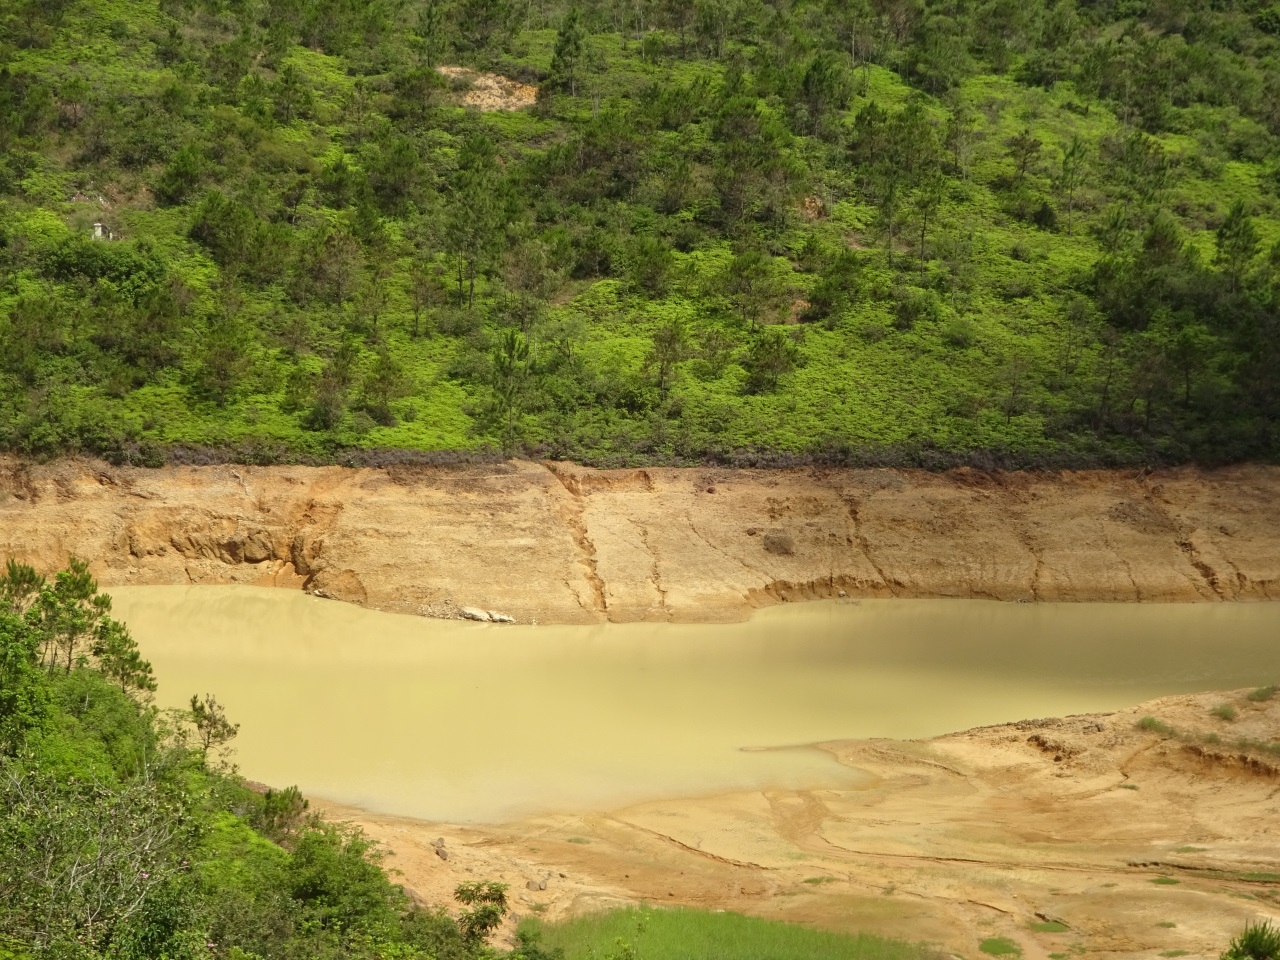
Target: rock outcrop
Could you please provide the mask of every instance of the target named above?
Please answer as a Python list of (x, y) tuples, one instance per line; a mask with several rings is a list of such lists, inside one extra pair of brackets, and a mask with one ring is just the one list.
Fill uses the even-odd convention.
[(50, 570), (72, 554), (88, 558), (103, 584), (242, 583), (291, 587), (396, 613), (458, 616), (463, 606), (526, 622), (741, 620), (755, 607), (775, 602), (828, 597), (981, 597), (1014, 601), (1203, 601), (1280, 599), (1280, 467), (1246, 466), (1208, 472), (1190, 468), (1159, 472), (987, 473), (974, 471), (657, 469), (601, 471), (564, 464), (524, 462), (469, 468), (216, 467), (116, 468), (97, 461), (68, 460), (42, 465), (0, 458), (0, 552)]

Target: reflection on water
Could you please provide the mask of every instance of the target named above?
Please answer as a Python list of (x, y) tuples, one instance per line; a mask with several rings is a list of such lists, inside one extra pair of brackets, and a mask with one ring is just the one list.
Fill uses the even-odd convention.
[(782, 605), (736, 625), (503, 626), (429, 620), (374, 612), (289, 591), (235, 587), (115, 588), (115, 614), (126, 620), (160, 678), (160, 705), (180, 705), (194, 693), (214, 692), (241, 726), (235, 756), (246, 777), (373, 809), (439, 820), (492, 821), (535, 812), (598, 809), (642, 799), (775, 783), (792, 786), (853, 785), (859, 776), (816, 749), (760, 750), (843, 738), (928, 736), (982, 724), (1123, 707), (1157, 695), (1273, 682), (1280, 674), (1280, 604), (1084, 605), (902, 600)]

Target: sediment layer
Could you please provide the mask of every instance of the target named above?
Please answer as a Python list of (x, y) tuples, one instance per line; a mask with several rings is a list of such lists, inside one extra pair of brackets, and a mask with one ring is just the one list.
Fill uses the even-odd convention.
[(242, 583), (292, 587), (393, 612), (452, 617), (462, 606), (501, 611), (523, 622), (727, 621), (745, 618), (754, 608), (774, 602), (827, 597), (980, 597), (1011, 601), (1204, 601), (1280, 599), (1280, 468), (1260, 466), (1144, 472), (1095, 471), (1049, 474), (975, 471), (652, 469), (602, 471), (565, 464), (523, 462), (462, 468), (216, 467), (118, 468), (93, 460), (67, 460), (41, 465), (0, 457), (0, 553), (52, 570), (74, 555), (90, 559), (103, 585)]

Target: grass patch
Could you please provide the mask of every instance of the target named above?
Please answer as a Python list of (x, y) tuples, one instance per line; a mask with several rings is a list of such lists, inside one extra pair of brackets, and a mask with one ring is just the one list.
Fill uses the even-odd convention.
[(1247, 697), (1251, 702), (1265, 702), (1274, 698), (1280, 689), (1277, 685), (1270, 685), (1253, 690)]
[(1227, 722), (1231, 722), (1235, 721), (1238, 715), (1236, 709), (1231, 704), (1221, 704), (1210, 711), (1212, 716), (1219, 719)]
[(1136, 723), (1138, 728), (1145, 731), (1159, 733), (1165, 735), (1172, 735), (1175, 729), (1170, 725), (1153, 717), (1148, 716), (1143, 718)]
[(1161, 953), (1159, 956), (1169, 958), (1180, 957), (1188, 955), (1188, 951), (1179, 949), (1173, 949)]
[(1068, 953), (1055, 952), (1048, 955), (1051, 960), (1069, 960), (1071, 955)]
[(929, 953), (923, 946), (863, 934), (847, 935), (728, 912), (714, 913), (690, 909), (627, 908), (587, 915), (556, 924), (545, 924), (531, 918), (520, 926), (538, 935), (544, 948), (564, 950), (564, 960), (634, 955), (649, 960), (790, 960), (925, 960)]
[(1119, 785), (1120, 789), (1134, 790), (1138, 790), (1139, 786), (1135, 784), (1129, 783), (1124, 783)]
[(1175, 848), (1173, 852), (1183, 854), (1205, 852), (1208, 848), (1187, 845)]
[(580, 844), (588, 844), (591, 842), (588, 838), (575, 836), (567, 839), (567, 842), (571, 843)]
[(819, 885), (836, 882), (837, 878), (829, 876), (815, 876), (804, 879), (803, 883), (814, 885)]
[(980, 951), (992, 956), (1021, 956), (1021, 948), (1015, 941), (1004, 937), (994, 937), (983, 940), (979, 947)]
[(1175, 922), (1169, 921), (1161, 921), (1156, 924), (1157, 927), (1166, 928), (1174, 928), (1177, 926)]
[(1243, 880), (1258, 882), (1271, 883), (1280, 882), (1280, 874), (1265, 872), (1256, 872), (1252, 873), (1245, 873), (1239, 874), (1239, 878)]
[(1180, 883), (1180, 880), (1170, 877), (1162, 876), (1154, 878), (1151, 882), (1158, 885), (1176, 885)]
[(1035, 922), (1030, 925), (1033, 931), (1043, 933), (1059, 933), (1064, 932), (1069, 929), (1066, 924), (1059, 921), (1050, 920), (1050, 921)]

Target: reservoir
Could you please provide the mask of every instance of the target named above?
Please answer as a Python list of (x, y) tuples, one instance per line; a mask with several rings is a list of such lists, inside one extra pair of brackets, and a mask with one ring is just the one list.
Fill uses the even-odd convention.
[(1280, 680), (1280, 603), (1126, 604), (1023, 604), (950, 600), (829, 601), (772, 606), (742, 624), (504, 625), (434, 620), (380, 613), (279, 588), (173, 587), (113, 588), (114, 614), (128, 624), (159, 679), (159, 706), (183, 706), (192, 694), (214, 693), (240, 728), (232, 757), (247, 778), (371, 810), (450, 822), (497, 822), (540, 813), (598, 811), (650, 799), (765, 787), (855, 787), (865, 775), (840, 765), (814, 744), (838, 739), (927, 737), (986, 724), (1121, 708), (1161, 695), (1265, 685)]

